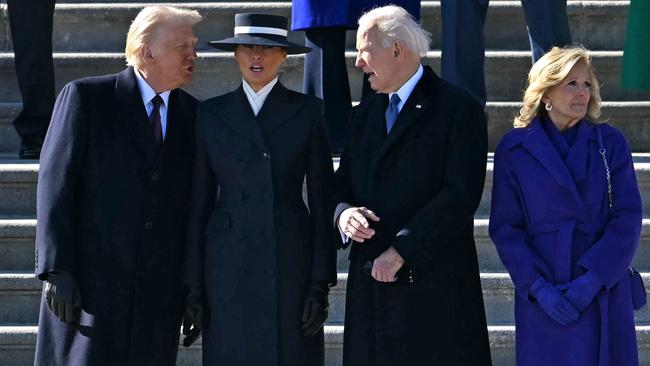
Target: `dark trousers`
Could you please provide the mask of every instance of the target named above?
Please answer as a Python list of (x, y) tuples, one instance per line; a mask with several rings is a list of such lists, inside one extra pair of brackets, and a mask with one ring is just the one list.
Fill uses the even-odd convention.
[(314, 50), (305, 55), (304, 68), (304, 78), (303, 89), (306, 94), (315, 96), (324, 100), (324, 113), (328, 131), (331, 152), (335, 153), (341, 151), (346, 140), (348, 115), (351, 109), (351, 97), (345, 57), (345, 47), (346, 27), (330, 27), (328, 28), (313, 28), (305, 31), (306, 46), (310, 47)]
[(15, 59), (15, 68), (23, 105), (22, 110), (14, 121), (14, 125), (22, 141), (21, 148), (41, 148), (50, 121), (55, 98), (54, 87), (54, 70), (52, 54), (52, 34), (55, 0), (7, 0), (8, 9)]
[[(486, 93), (484, 75), (484, 54), (485, 50), (484, 35), (484, 27), (489, 0), (442, 0), (441, 4), (442, 10), (442, 77), (446, 80), (470, 93), (484, 105), (486, 101)], [(522, 4), (528, 29), (533, 61), (537, 61), (547, 51), (554, 46), (563, 46), (571, 42), (570, 30), (566, 10), (566, 0), (522, 0)]]

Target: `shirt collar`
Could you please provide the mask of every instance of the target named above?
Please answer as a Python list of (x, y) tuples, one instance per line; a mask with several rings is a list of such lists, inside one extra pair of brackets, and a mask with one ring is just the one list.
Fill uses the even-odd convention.
[(400, 98), (400, 106), (404, 104), (414, 89), (418, 82), (421, 78), (423, 74), (423, 66), (420, 64), (417, 70), (413, 76), (408, 80), (395, 92), (389, 94), (389, 101), (393, 94), (397, 93)]
[[(156, 93), (147, 82), (136, 68), (134, 68), (134, 72), (136, 77), (138, 86), (145, 106), (155, 97)], [(167, 106), (170, 94), (170, 90), (159, 93), (163, 101), (164, 106)]]
[(270, 92), (276, 84), (278, 81), (278, 77), (276, 76), (273, 80), (268, 83), (258, 91), (256, 93), (244, 78), (242, 78), (242, 81), (243, 87), (246, 93), (257, 99), (260, 98), (265, 98)]

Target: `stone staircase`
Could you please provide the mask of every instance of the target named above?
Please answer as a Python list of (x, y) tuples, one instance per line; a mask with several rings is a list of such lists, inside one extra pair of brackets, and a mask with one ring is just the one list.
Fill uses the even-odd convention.
[[(35, 192), (38, 170), (38, 162), (17, 160), (16, 152), (20, 142), (10, 122), (20, 109), (20, 99), (15, 78), (6, 4), (0, 3), (0, 366), (24, 366), (33, 364), (41, 283), (34, 278)], [(650, 210), (650, 93), (622, 91), (618, 84), (629, 1), (611, 0), (569, 1), (568, 10), (574, 39), (591, 49), (595, 67), (601, 83), (605, 117), (624, 132), (632, 146), (636, 170), (646, 213)], [(62, 0), (57, 4), (54, 22), (54, 42), (57, 89), (74, 78), (116, 72), (125, 67), (122, 52), (126, 32), (131, 20), (143, 6), (156, 2), (147, 0), (135, 4), (127, 0), (115, 0), (110, 3), (98, 0)], [(521, 106), (519, 102), (530, 60), (523, 13), (519, 1), (493, 0), (490, 5), (486, 30), (486, 77), (488, 100), (490, 152), (511, 124), (512, 118)], [(240, 82), (238, 69), (231, 54), (218, 52), (205, 46), (206, 41), (230, 36), (233, 28), (233, 14), (237, 12), (264, 12), (290, 16), (291, 6), (289, 1), (274, 2), (258, 1), (210, 2), (198, 0), (190, 2), (179, 0), (174, 5), (197, 9), (206, 19), (196, 27), (199, 55), (195, 80), (187, 89), (202, 99), (234, 89)], [(488, 158), (488, 171), (483, 198), (475, 218), (475, 231), (493, 360), (496, 366), (514, 365), (513, 286), (499, 259), (487, 233), (492, 172), (491, 154)], [(339, 252), (339, 285), (332, 290), (330, 316), (326, 328), (326, 365), (331, 366), (341, 365), (345, 289), (347, 281), (347, 253)], [(433, 47), (423, 62), (439, 71), (440, 59), (440, 2), (422, 1), (423, 24), (433, 35)], [(650, 366), (650, 308), (635, 313), (641, 363)], [(650, 217), (644, 220), (641, 242), (634, 263), (650, 285)], [(281, 79), (287, 87), (301, 90), (303, 58), (299, 56), (290, 56), (281, 70)], [(361, 75), (354, 67), (354, 33), (349, 31), (346, 55), (354, 100), (359, 100)], [(200, 365), (201, 342), (188, 349), (180, 348), (178, 365)], [(302, 44), (303, 35), (295, 32), (289, 38)]]

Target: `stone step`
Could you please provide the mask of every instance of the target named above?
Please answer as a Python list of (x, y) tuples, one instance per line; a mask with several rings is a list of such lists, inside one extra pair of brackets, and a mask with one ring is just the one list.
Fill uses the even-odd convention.
[[(121, 52), (124, 48), (125, 36), (132, 20), (140, 9), (149, 4), (145, 2), (135, 3), (75, 3), (65, 3), (57, 4), (54, 19), (53, 47), (56, 52), (81, 51)], [(628, 3), (619, 1), (569, 1), (567, 9), (574, 42), (583, 43), (586, 47), (596, 50), (619, 50), (623, 48), (625, 35)], [(184, 3), (183, 1), (171, 4), (198, 10), (206, 19), (195, 28), (200, 41), (199, 50), (208, 49), (206, 41), (229, 36), (233, 33), (234, 19), (233, 14), (237, 12), (257, 12), (279, 14), (291, 18), (291, 2), (210, 2)], [(523, 11), (519, 1), (501, 1), (490, 4), (485, 29), (487, 49), (528, 50), (529, 45)], [(422, 21), (426, 29), (432, 33), (432, 49), (441, 49), (441, 14), (439, 1), (423, 1), (422, 6)], [(11, 38), (7, 27), (1, 27), (9, 21), (3, 4), (0, 8), (0, 51), (12, 50)], [(346, 44), (348, 49), (355, 49), (355, 32), (349, 32)], [(304, 33), (297, 32), (290, 35), (290, 39), (303, 44)]]
[[(35, 215), (36, 184), (39, 165), (14, 159), (0, 160), (0, 215)], [(644, 212), (650, 212), (650, 154), (634, 153), (636, 175), (644, 204)], [(485, 218), (489, 217), (493, 163), (489, 154), (487, 166), (487, 177), (481, 202), (476, 214), (476, 218)], [(338, 160), (336, 158), (334, 164), (336, 168)]]
[[(627, 138), (633, 151), (638, 152), (650, 152), (650, 102), (603, 102), (602, 111), (602, 120), (608, 121), (621, 130)], [(523, 104), (515, 102), (489, 102), (486, 108), (489, 118), (488, 129), (489, 151), (494, 151), (503, 134), (512, 128), (512, 121)], [(20, 140), (12, 124), (13, 120), (20, 110), (21, 103), (0, 103), (0, 153), (11, 154), (17, 154), (20, 144)]]
[[(485, 66), (488, 101), (501, 101), (508, 102), (520, 100), (525, 81), (530, 65), (530, 51), (487, 51)], [(233, 90), (241, 84), (241, 76), (232, 53), (224, 52), (207, 52), (199, 54), (194, 80), (186, 89), (201, 100)], [(83, 77), (118, 72), (125, 67), (122, 53), (54, 53), (55, 70), (58, 90), (67, 82)], [(602, 87), (601, 92), (603, 100), (630, 101), (650, 100), (650, 92), (640, 92), (622, 91), (619, 84), (622, 56), (622, 51), (593, 51), (591, 55)], [(0, 85), (4, 86), (0, 91), (0, 102), (18, 102), (20, 98), (15, 78), (13, 63), (13, 53), (0, 53)], [(303, 60), (302, 54), (288, 57), (280, 71), (280, 78), (287, 87), (296, 90), (302, 90)], [(362, 73), (354, 67), (355, 52), (346, 52), (346, 60), (352, 85), (351, 90), (353, 100), (360, 100), (360, 94)], [(440, 51), (431, 51), (423, 60), (424, 64), (432, 66), (434, 70), (439, 70)]]
[[(36, 340), (37, 326), (0, 326), (0, 363), (4, 366), (29, 366), (33, 365), (34, 349)], [(493, 366), (514, 366), (515, 342), (515, 326), (509, 325), (507, 326), (488, 326)], [(342, 366), (343, 326), (325, 326), (325, 366)], [(641, 366), (650, 366), (650, 326), (636, 326), (636, 332)], [(200, 338), (196, 344), (189, 348), (179, 347), (177, 366), (200, 366), (202, 344)]]
[[(34, 241), (36, 225), (36, 219), (18, 218), (0, 218), (0, 272), (31, 272), (34, 268)], [(479, 268), (481, 272), (506, 272), (500, 260), (488, 233), (488, 219), (474, 219), (474, 233), (479, 261)], [(634, 259), (634, 267), (642, 271), (650, 271), (650, 219), (644, 219), (639, 247)], [(339, 272), (348, 272), (348, 259), (349, 249), (338, 251), (337, 268)]]
[[(35, 279), (34, 275), (30, 273), (0, 273), (0, 325), (7, 324), (26, 324), (37, 323), (42, 284), (40, 280)], [(508, 325), (514, 323), (514, 289), (510, 277), (507, 273), (481, 273), (481, 281), (488, 325)], [(345, 294), (347, 287), (347, 273), (338, 273), (338, 284), (331, 291), (329, 316), (327, 324), (332, 325), (342, 325), (344, 321), (345, 307)], [(650, 307), (647, 306), (635, 312), (636, 325), (650, 325)], [(650, 293), (650, 273), (642, 273), (647, 288)]]

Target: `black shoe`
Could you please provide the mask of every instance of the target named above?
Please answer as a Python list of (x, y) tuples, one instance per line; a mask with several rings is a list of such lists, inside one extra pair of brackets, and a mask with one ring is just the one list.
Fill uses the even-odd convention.
[(39, 147), (34, 147), (30, 148), (24, 147), (20, 149), (19, 154), (18, 154), (20, 159), (31, 160), (37, 160), (40, 158), (41, 148)]

